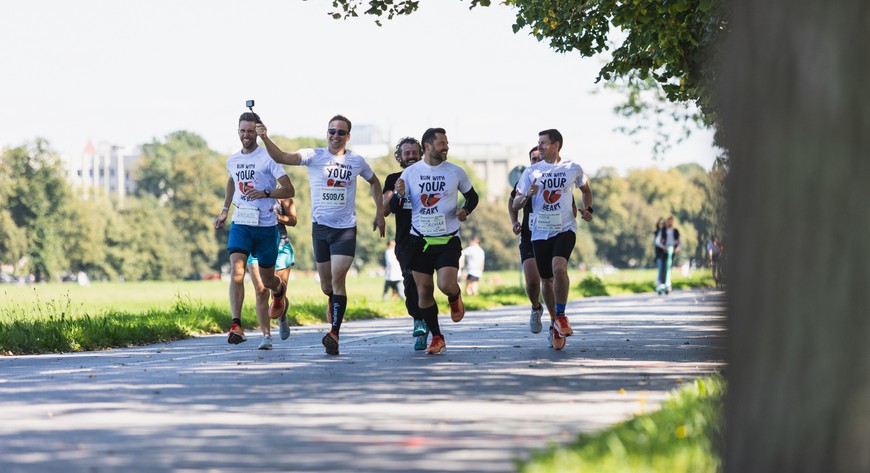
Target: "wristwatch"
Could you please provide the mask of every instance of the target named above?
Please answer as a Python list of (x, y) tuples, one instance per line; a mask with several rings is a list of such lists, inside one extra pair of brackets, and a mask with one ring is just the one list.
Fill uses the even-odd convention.
[(266, 189), (265, 191), (264, 189), (264, 193), (267, 198), (271, 197), (270, 196), (270, 190)]
[(591, 205), (589, 208), (588, 206), (585, 210), (589, 212), (590, 214), (594, 213), (593, 208)]

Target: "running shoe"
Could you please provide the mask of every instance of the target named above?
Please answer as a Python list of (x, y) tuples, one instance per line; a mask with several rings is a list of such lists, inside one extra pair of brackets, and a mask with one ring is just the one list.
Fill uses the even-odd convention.
[(289, 302), (285, 296), (286, 290), (286, 283), (280, 280), (280, 290), (272, 294), (273, 298), (269, 313), (271, 319), (278, 319), (281, 315), (285, 313)]
[(279, 333), (281, 340), (286, 340), (290, 335), (290, 330), (288, 322), (286, 315), (286, 309), (285, 312), (279, 319)]
[(429, 332), (428, 328), (424, 320), (420, 319), (414, 319), (414, 327), (412, 336), (417, 337), (421, 336), (426, 337)]
[(233, 323), (230, 327), (227, 340), (229, 344), (239, 344), (243, 342), (247, 341), (244, 331), (239, 324)]
[(462, 320), (465, 314), (465, 310), (461, 295), (461, 292), (457, 298), (454, 302), (449, 302), (450, 312), (451, 318), (453, 322), (458, 322)]
[(339, 355), (339, 346), (338, 335), (331, 331), (322, 337), (322, 344), (324, 345), (326, 353), (330, 355)]
[(272, 347), (272, 342), (271, 335), (264, 335), (262, 338), (260, 343), (258, 347), (259, 350), (272, 350), (273, 346)]
[(536, 334), (540, 333), (542, 329), (542, 324), (541, 319), (543, 312), (543, 306), (541, 304), (538, 309), (532, 308), (530, 316), (529, 323), (531, 333)]
[(561, 337), (565, 337), (569, 336), (573, 334), (573, 330), (569, 325), (567, 317), (565, 315), (557, 316), (553, 323), (553, 325), (557, 332)]
[(555, 350), (561, 350), (565, 347), (566, 339), (559, 334), (557, 330), (553, 330), (552, 335), (552, 345)]
[(424, 334), (416, 337), (414, 347), (415, 351), (417, 351), (426, 350), (427, 346), (428, 338), (428, 334)]
[(441, 354), (446, 351), (446, 345), (443, 336), (437, 335), (433, 335), (431, 343), (427, 349), (426, 348), (426, 353), (430, 355)]

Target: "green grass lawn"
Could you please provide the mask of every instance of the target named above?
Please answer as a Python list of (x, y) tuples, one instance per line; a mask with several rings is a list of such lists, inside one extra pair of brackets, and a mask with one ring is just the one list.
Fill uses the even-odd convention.
[[(28, 286), (0, 285), (0, 354), (12, 354), (78, 351), (133, 345), (181, 338), (204, 333), (218, 333), (226, 330), (230, 322), (227, 281), (179, 281), (175, 282), (96, 282), (87, 287), (69, 283), (50, 283)], [(406, 316), (404, 303), (397, 298), (382, 300), (383, 280), (380, 276), (361, 276), (348, 277), (349, 304), (345, 316), (347, 320)], [(596, 277), (592, 273), (575, 271), (571, 275), (571, 298), (653, 291), (654, 270), (625, 270)], [(518, 271), (486, 272), (480, 285), (481, 295), (464, 298), (467, 310), (477, 310), (506, 305), (528, 304)], [(326, 299), (312, 274), (295, 273), (288, 286), (290, 305), (288, 315), (291, 324), (300, 325), (325, 322)], [(706, 271), (700, 271), (687, 278), (675, 274), (674, 288), (712, 286), (712, 279)], [(256, 327), (252, 286), (248, 282), (242, 316), (245, 327)], [(436, 290), (436, 302), (443, 313), (447, 307), (446, 297)]]
[(555, 473), (578, 472), (613, 473), (715, 473), (722, 470), (718, 452), (722, 445), (721, 416), (725, 390), (724, 380), (719, 376), (696, 380), (673, 393), (660, 409), (649, 414), (639, 415), (600, 432), (580, 435), (571, 443), (561, 446), (556, 446), (533, 454), (529, 460), (518, 464), (518, 470), (522, 473)]

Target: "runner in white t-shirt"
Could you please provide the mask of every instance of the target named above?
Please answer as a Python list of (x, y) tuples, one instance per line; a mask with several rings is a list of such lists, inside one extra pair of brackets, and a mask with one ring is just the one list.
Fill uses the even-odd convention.
[(328, 148), (304, 149), (291, 153), (284, 152), (268, 138), (266, 125), (258, 123), (256, 129), (272, 159), (281, 164), (307, 166), (312, 205), (312, 239), (314, 247), (314, 254), (322, 290), (328, 297), (328, 318), (331, 323), (331, 330), (321, 339), (328, 355), (339, 355), (339, 332), (347, 305), (346, 276), (352, 264), (356, 247), (356, 220), (355, 203), (357, 175), (369, 182), (371, 194), (376, 206), (376, 211), (372, 229), (379, 231), (381, 237), (385, 237), (385, 218), (382, 211), (382, 192), (381, 183), (364, 158), (345, 148), (350, 137), (351, 121), (342, 115), (335, 115), (329, 122), (327, 132)]
[[(421, 140), (424, 148), (424, 159), (405, 169), (395, 185), (394, 199), (398, 200), (393, 207), (402, 208), (405, 200), (410, 200), (412, 205), (410, 246), (412, 250), (410, 264), (418, 291), (419, 311), (433, 336), (427, 354), (441, 354), (447, 349), (438, 322), (438, 310), (434, 295), (434, 272), (438, 273), (438, 287), (448, 298), (452, 321), (459, 322), (465, 313), (458, 281), (459, 260), (462, 248), (458, 235), (460, 222), (464, 221), (478, 203), (478, 197), (466, 173), (462, 168), (446, 161), (449, 148), (446, 133), (443, 128), (431, 128), (426, 130)], [(458, 193), (463, 193), (466, 200), (463, 208), (458, 208)]]
[(255, 127), (260, 118), (254, 112), (247, 112), (240, 115), (238, 135), (243, 146), (241, 151), (234, 154), (227, 159), (228, 178), (224, 206), (214, 223), (216, 229), (222, 228), (227, 218), (230, 205), (234, 205), (233, 222), (230, 228), (228, 247), (232, 269), (230, 288), (230, 301), (232, 320), (228, 336), (228, 343), (237, 344), (247, 340), (241, 325), (241, 310), (244, 298), (244, 276), (248, 255), (258, 258), (260, 278), (264, 286), (272, 291), (273, 300), (268, 314), (273, 318), (278, 318), (285, 312), (288, 302), (286, 296), (286, 284), (276, 276), (274, 269), (278, 253), (278, 240), (277, 217), (273, 209), (277, 199), (289, 198), (295, 196), (295, 189), (283, 168), (272, 160), (264, 149), (258, 146)]
[(581, 190), (583, 206), (578, 209), (584, 221), (592, 221), (592, 194), (585, 174), (578, 164), (561, 159), (559, 154), (563, 143), (562, 134), (553, 128), (539, 132), (538, 148), (544, 160), (534, 164), (524, 171), (517, 185), (517, 194), (512, 203), (513, 210), (520, 210), (531, 198), (534, 221), (530, 223), (536, 265), (542, 280), (542, 293), (552, 320), (550, 331), (553, 347), (559, 351), (565, 346), (565, 337), (574, 334), (565, 315), (569, 285), (567, 270), (568, 261), (575, 245), (577, 225), (572, 208), (574, 200), (572, 192), (575, 186)]

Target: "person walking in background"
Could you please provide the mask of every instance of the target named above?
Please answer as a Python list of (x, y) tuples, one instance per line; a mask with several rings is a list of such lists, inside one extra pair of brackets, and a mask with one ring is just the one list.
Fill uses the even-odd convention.
[(215, 220), (214, 227), (218, 229), (222, 228), (227, 218), (230, 205), (234, 205), (233, 221), (229, 233), (228, 250), (232, 271), (229, 294), (232, 320), (228, 335), (228, 344), (238, 344), (247, 340), (241, 322), (241, 311), (244, 298), (244, 277), (248, 255), (253, 255), (258, 258), (259, 267), (258, 273), (263, 285), (272, 292), (273, 301), (268, 314), (273, 318), (278, 318), (285, 312), (288, 302), (286, 296), (286, 283), (276, 276), (274, 268), (277, 260), (279, 235), (277, 227), (278, 219), (273, 209), (277, 199), (289, 198), (295, 195), (294, 187), (283, 168), (273, 161), (264, 149), (257, 145), (256, 125), (260, 122), (259, 116), (252, 112), (246, 112), (239, 117), (238, 134), (243, 148), (227, 159), (226, 166), (229, 176), (226, 187), (226, 195), (223, 208)]
[(479, 294), (478, 284), (483, 274), (485, 263), (485, 251), (479, 246), (480, 240), (476, 237), (472, 237), (469, 241), (469, 245), (461, 251), (464, 258), (466, 275), (466, 295), (475, 295)]
[[(292, 198), (278, 200), (274, 208), (278, 221), (277, 227), (279, 232), (278, 253), (275, 265), (275, 274), (287, 285), (291, 267), (295, 265), (295, 254), (289, 239), (286, 226), (295, 226), (297, 222), (295, 204)], [(263, 284), (259, 274), (259, 260), (251, 254), (247, 259), (248, 272), (255, 289), (256, 299), (255, 312), (262, 331), (262, 339), (258, 348), (262, 350), (272, 350), (271, 323), (268, 307), (269, 299), (269, 292)], [(278, 319), (280, 339), (285, 340), (291, 335), (287, 318), (287, 310), (290, 304), (287, 304)]]
[(720, 264), (720, 255), (725, 248), (720, 242), (717, 236), (713, 235), (710, 242), (707, 243), (707, 257), (708, 261), (716, 287), (720, 287), (723, 284)]
[(385, 271), (385, 279), (384, 288), (382, 296), (382, 300), (386, 300), (390, 290), (404, 301), (406, 297), (400, 287), (402, 280), (402, 270), (396, 254), (396, 244), (395, 240), (389, 240), (387, 248), (384, 253)]
[(376, 210), (372, 229), (378, 231), (381, 237), (385, 237), (385, 221), (382, 208), (382, 191), (380, 181), (363, 157), (347, 149), (352, 124), (349, 119), (340, 114), (329, 119), (326, 137), (328, 141), (327, 148), (303, 149), (290, 153), (282, 151), (267, 135), (267, 128), (262, 122), (258, 123), (256, 129), (269, 155), (276, 163), (307, 166), (312, 207), (312, 238), (315, 260), (322, 291), (328, 298), (328, 307), (331, 329), (322, 339), (326, 354), (339, 355), (339, 333), (348, 303), (346, 285), (347, 274), (353, 262), (356, 250), (356, 183), (358, 175), (368, 182)]
[[(462, 250), (459, 236), (460, 222), (464, 222), (478, 204), (478, 197), (465, 171), (460, 167), (447, 161), (449, 146), (444, 128), (428, 128), (421, 139), (424, 149), (423, 160), (405, 169), (396, 183), (391, 205), (395, 208), (403, 207), (405, 199), (412, 202), (411, 249), (412, 258), (410, 264), (418, 291), (420, 312), (433, 336), (426, 354), (442, 354), (446, 349), (446, 344), (438, 322), (438, 309), (434, 296), (434, 282), (433, 273), (437, 272), (438, 288), (447, 296), (452, 320), (457, 323), (464, 317), (465, 311), (458, 282), (459, 260)], [(462, 208), (458, 207), (458, 193), (463, 193), (466, 200)]]
[[(410, 264), (412, 250), (410, 246), (410, 238), (412, 206), (410, 201), (404, 201), (402, 206), (393, 207), (395, 191), (395, 185), (402, 172), (400, 171), (386, 176), (383, 192), (383, 210), (385, 218), (392, 213), (395, 217), (396, 256), (401, 267), (406, 310), (413, 320), (413, 328), (412, 335), (415, 339), (414, 349), (419, 351), (427, 349), (429, 331), (425, 321), (420, 314), (417, 290)], [(417, 139), (410, 137), (404, 137), (398, 142), (394, 154), (396, 160), (403, 170), (421, 160), (422, 154), (422, 146)]]
[(569, 289), (568, 262), (576, 242), (577, 222), (572, 210), (573, 188), (578, 187), (582, 194), (582, 208), (578, 209), (582, 219), (588, 222), (593, 219), (592, 192), (586, 176), (580, 164), (560, 158), (560, 151), (563, 145), (563, 137), (557, 129), (550, 129), (539, 132), (538, 148), (544, 160), (531, 166), (524, 171), (517, 185), (517, 195), (511, 204), (514, 211), (523, 208), (531, 199), (534, 217), (532, 228), (532, 240), (537, 268), (542, 280), (542, 294), (551, 317), (550, 339), (554, 348), (560, 351), (565, 345), (565, 337), (572, 335), (573, 331), (565, 314)]
[(662, 274), (664, 274), (664, 267), (666, 263), (667, 255), (666, 249), (659, 243), (664, 241), (664, 234), (666, 226), (666, 222), (664, 218), (660, 217), (657, 222), (653, 240), (655, 255), (655, 260), (657, 269), (655, 281), (655, 288), (658, 291), (662, 284)]
[(658, 232), (659, 236), (656, 241), (656, 246), (664, 252), (664, 263), (659, 270), (659, 285), (656, 290), (660, 293), (668, 293), (672, 290), (671, 271), (673, 262), (680, 250), (680, 235), (679, 230), (674, 227), (675, 220), (673, 216), (669, 216), (666, 221), (666, 226), (662, 231)]

